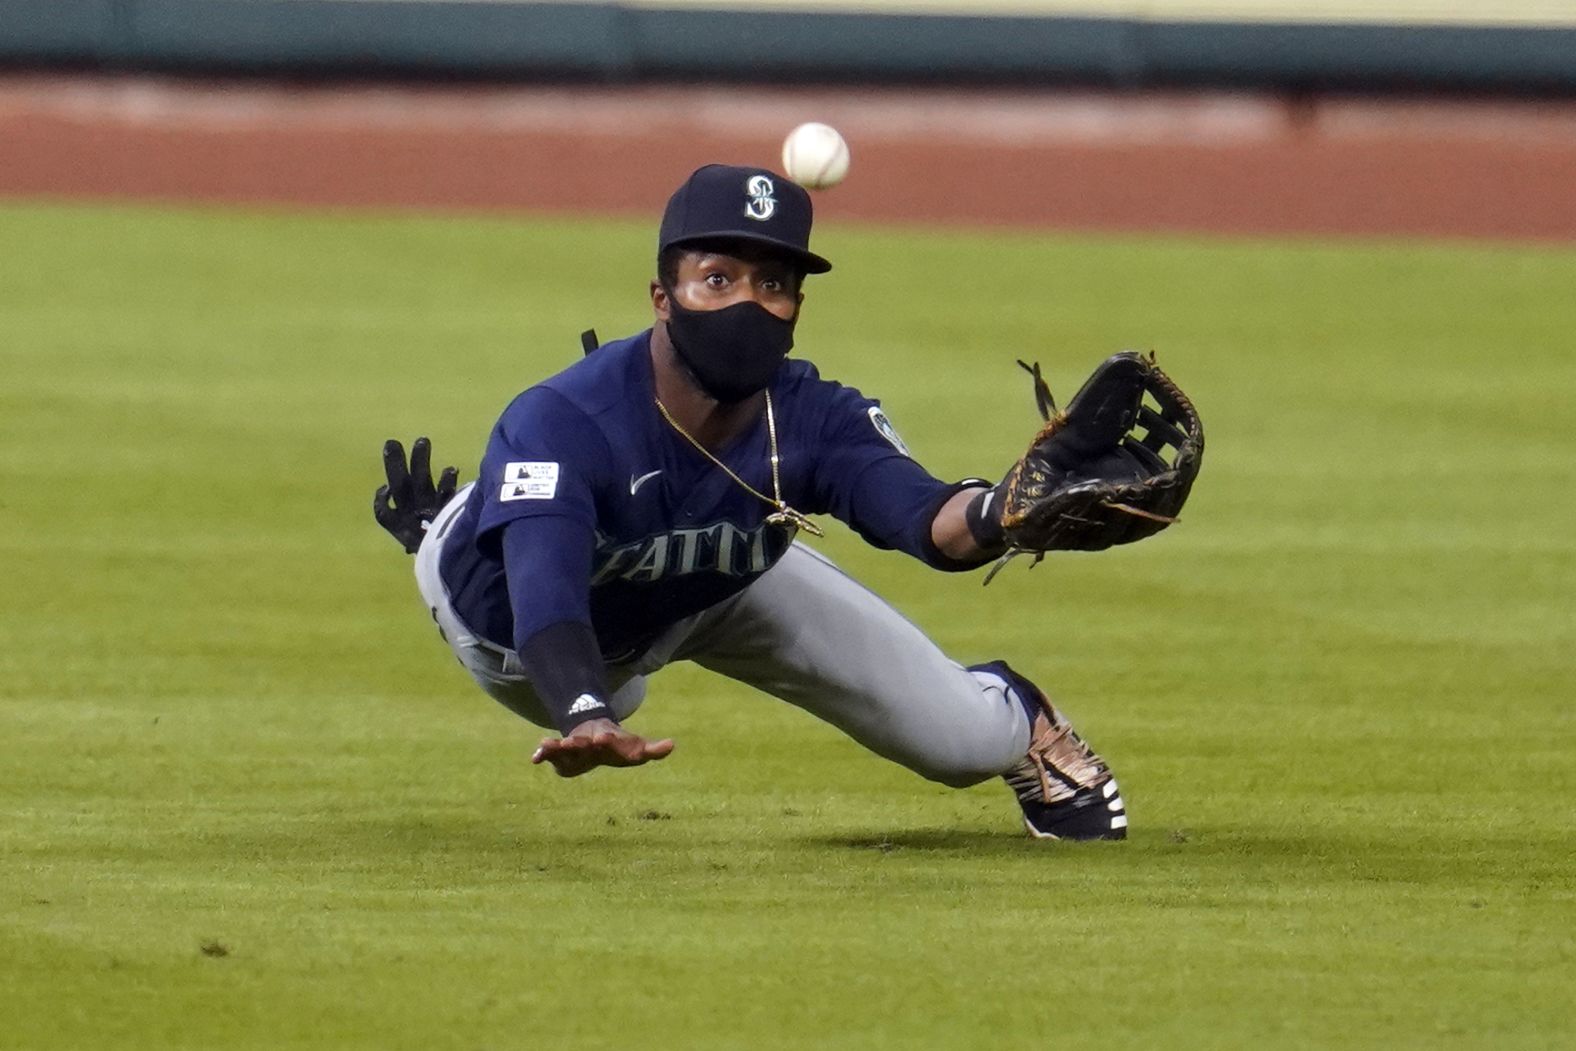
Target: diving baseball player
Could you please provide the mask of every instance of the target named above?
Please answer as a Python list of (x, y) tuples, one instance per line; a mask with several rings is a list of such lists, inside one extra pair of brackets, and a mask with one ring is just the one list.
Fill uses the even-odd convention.
[[(876, 547), (898, 549), (940, 571), (970, 570), (1023, 549), (1111, 544), (1024, 542), (1018, 535), (1048, 485), (1083, 501), (1080, 477), (1141, 484), (1138, 468), (1109, 469), (1110, 448), (1069, 474), (1067, 442), (1088, 445), (1089, 428), (1047, 426), (1038, 465), (1028, 456), (1002, 482), (937, 480), (916, 463), (874, 399), (825, 378), (803, 357), (789, 358), (806, 275), (827, 273), (832, 264), (809, 249), (812, 215), (808, 193), (785, 178), (763, 169), (710, 165), (695, 171), (671, 197), (661, 223), (651, 329), (601, 346), (514, 398), (493, 428), (476, 481), (456, 491), (452, 468), (433, 486), (426, 440), (416, 442), (408, 469), (399, 442), (384, 449), (389, 482), (374, 499), (378, 520), (413, 552), (418, 588), (447, 643), (482, 689), (518, 715), (552, 731), (532, 756), (564, 776), (664, 759), (675, 743), (643, 737), (625, 725), (644, 700), (653, 673), (684, 659), (764, 691), (833, 724), (872, 751), (936, 782), (962, 787), (1000, 776), (1014, 790), (1030, 834), (1053, 839), (1122, 839), (1128, 818), (1113, 775), (1038, 687), (1001, 661), (963, 668), (889, 605), (795, 537), (819, 532), (810, 516), (831, 513)], [(1123, 499), (1099, 503), (1122, 505), (1154, 531), (1171, 518)], [(1065, 415), (1081, 420), (1082, 392)]]

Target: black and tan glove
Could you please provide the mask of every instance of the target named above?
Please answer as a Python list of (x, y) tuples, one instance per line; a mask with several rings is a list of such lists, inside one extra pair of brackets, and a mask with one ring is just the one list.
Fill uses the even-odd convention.
[(1065, 408), (1059, 412), (1038, 367), (1019, 362), (1033, 377), (1037, 405), (1046, 423), (1025, 453), (995, 488), (981, 495), (969, 509), (970, 526), (977, 538), (998, 536), (1007, 550), (985, 581), (1016, 555), (1062, 550), (1095, 551), (1144, 539), (1176, 522), (1200, 468), (1205, 439), (1200, 418), (1190, 400), (1148, 355), (1124, 351), (1101, 364)]

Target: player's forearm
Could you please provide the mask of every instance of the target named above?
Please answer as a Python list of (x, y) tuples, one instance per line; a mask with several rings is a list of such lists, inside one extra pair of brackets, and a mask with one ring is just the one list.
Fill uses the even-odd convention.
[(610, 716), (602, 654), (589, 615), (590, 530), (580, 522), (556, 516), (516, 519), (504, 528), (501, 544), (514, 622), (514, 644), (529, 682), (558, 729), (565, 733), (584, 721)]
[[(983, 486), (963, 490), (955, 494), (942, 505), (931, 523), (931, 539), (938, 550), (949, 558), (960, 561), (978, 561), (994, 557), (1002, 553), (1004, 545), (988, 526), (988, 516), (978, 514), (979, 504), (991, 490)], [(972, 523), (970, 509), (972, 504), (975, 509)]]
[(612, 718), (601, 655), (594, 631), (589, 625), (576, 622), (560, 622), (534, 634), (517, 650), (524, 671), (539, 699), (560, 732), (567, 734), (581, 723)]

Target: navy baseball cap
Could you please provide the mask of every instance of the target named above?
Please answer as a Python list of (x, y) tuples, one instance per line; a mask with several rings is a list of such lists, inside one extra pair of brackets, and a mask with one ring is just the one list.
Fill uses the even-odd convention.
[(714, 164), (697, 169), (668, 201), (659, 230), (659, 253), (672, 246), (717, 239), (743, 240), (776, 248), (793, 258), (806, 273), (819, 274), (829, 272), (832, 263), (808, 250), (813, 214), (809, 193), (786, 177), (765, 169)]

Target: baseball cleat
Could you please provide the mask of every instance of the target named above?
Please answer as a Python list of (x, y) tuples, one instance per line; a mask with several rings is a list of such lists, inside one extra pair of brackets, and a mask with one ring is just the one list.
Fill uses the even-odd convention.
[(1019, 686), (1031, 689), (1038, 706), (1031, 729), (1029, 752), (1021, 763), (1003, 776), (1018, 797), (1027, 831), (1036, 838), (1078, 840), (1125, 839), (1128, 819), (1117, 783), (1103, 760), (1081, 739), (1061, 713), (1042, 692), (1020, 679)]
[(1093, 840), (1098, 839), (1118, 840), (1126, 838), (1127, 817), (1124, 804), (1115, 779), (1109, 779), (1099, 786), (1083, 789), (1061, 803), (1052, 804), (1020, 799), (1026, 829), (1032, 837), (1043, 839)]

